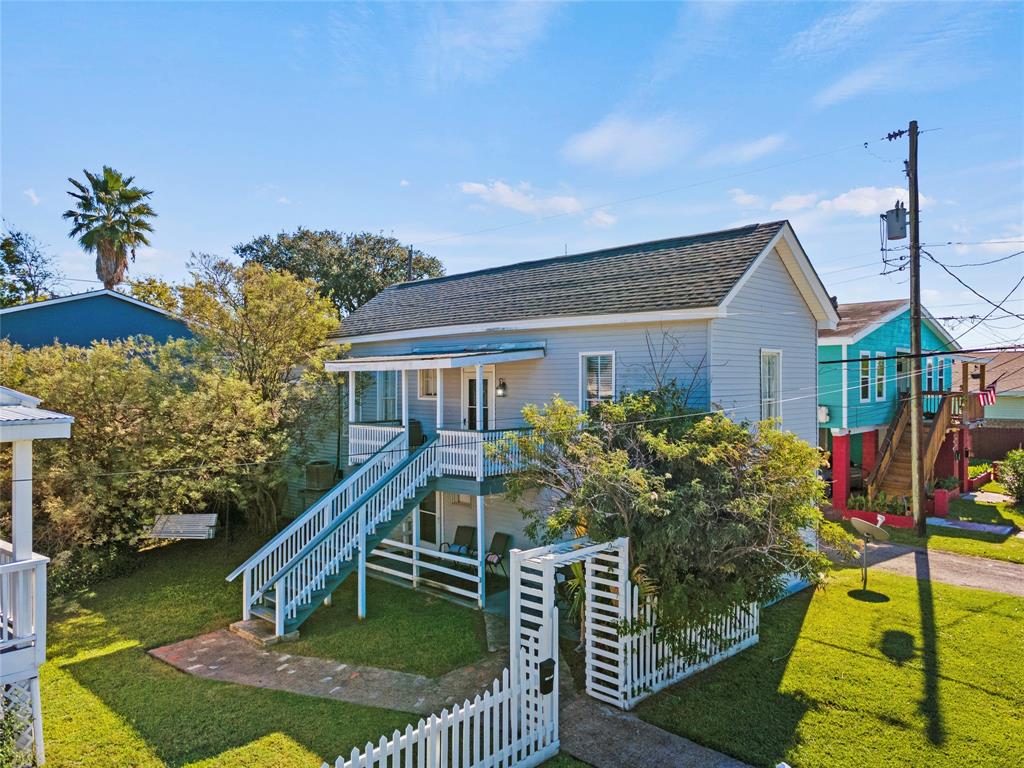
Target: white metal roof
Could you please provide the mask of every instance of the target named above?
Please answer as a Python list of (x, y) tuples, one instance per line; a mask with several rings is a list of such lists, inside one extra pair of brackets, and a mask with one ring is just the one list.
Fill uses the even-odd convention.
[(425, 352), (406, 354), (358, 357), (342, 360), (330, 361), (325, 364), (326, 370), (334, 372), (436, 369), (458, 368), (524, 360), (543, 358), (546, 353), (543, 345), (527, 348), (485, 350), (481, 349), (446, 352)]
[(37, 398), (0, 385), (0, 442), (10, 442), (18, 440), (57, 438), (65, 438), (70, 436), (70, 427), (74, 420), (72, 416), (36, 407), (41, 401)]

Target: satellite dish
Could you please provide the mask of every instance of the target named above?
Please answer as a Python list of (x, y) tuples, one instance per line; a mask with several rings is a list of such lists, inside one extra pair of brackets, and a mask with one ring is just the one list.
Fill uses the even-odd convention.
[(889, 533), (881, 527), (859, 518), (853, 518), (851, 522), (853, 526), (866, 540), (889, 541), (890, 537)]
[(862, 552), (862, 588), (866, 590), (867, 586), (868, 552), (868, 545), (872, 540), (883, 541), (888, 541), (890, 537), (889, 533), (881, 527), (859, 518), (853, 518), (851, 522), (853, 526), (861, 535), (864, 539), (864, 544)]

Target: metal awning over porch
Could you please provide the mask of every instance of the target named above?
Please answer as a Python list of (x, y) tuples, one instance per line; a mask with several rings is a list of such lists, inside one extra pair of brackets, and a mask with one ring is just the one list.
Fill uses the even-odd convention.
[(391, 371), (431, 369), (453, 369), (483, 365), (489, 365), (543, 358), (545, 354), (545, 346), (539, 343), (534, 345), (486, 349), (466, 349), (454, 351), (428, 351), (403, 354), (356, 357), (342, 360), (328, 361), (325, 365), (326, 370), (334, 372)]

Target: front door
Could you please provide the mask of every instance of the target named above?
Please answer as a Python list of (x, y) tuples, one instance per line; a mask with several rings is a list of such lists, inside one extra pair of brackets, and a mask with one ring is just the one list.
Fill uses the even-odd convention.
[[(477, 430), (477, 381), (475, 369), (463, 369), (466, 371), (463, 376), (463, 428), (470, 430)], [(483, 409), (483, 429), (488, 431), (492, 426), (491, 418), (492, 394), (493, 368), (487, 366), (484, 370), (483, 387), (484, 396)]]

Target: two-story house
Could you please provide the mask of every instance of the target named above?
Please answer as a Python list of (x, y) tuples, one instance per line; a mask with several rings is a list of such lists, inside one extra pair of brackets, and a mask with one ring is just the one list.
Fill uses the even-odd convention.
[(364, 615), (366, 571), (415, 586), (429, 585), (482, 606), (504, 583), (499, 571), (506, 549), (530, 545), (520, 510), (501, 494), (509, 462), (496, 460), (486, 447), (522, 425), (523, 406), (547, 403), (557, 394), (582, 408), (672, 379), (689, 390), (689, 405), (698, 411), (721, 410), (738, 420), (772, 419), (811, 443), (817, 443), (817, 333), (837, 326), (838, 315), (788, 221), (781, 221), (504, 266), (390, 287), (342, 321), (339, 341), (351, 345), (350, 357), (328, 363), (327, 369), (347, 374), (347, 457), (352, 465), (343, 480), (229, 577), (245, 576), (243, 618), (262, 617), (273, 623), (276, 637), (292, 632), (352, 572), (359, 574), (359, 614)]
[[(834, 510), (846, 510), (850, 487), (861, 488), (872, 496), (883, 490), (888, 496), (909, 496), (911, 492), (910, 469), (910, 443), (908, 395), (910, 388), (910, 308), (908, 299), (839, 304), (840, 321), (837, 327), (819, 331), (818, 399), (819, 407), (820, 445), (831, 453)], [(923, 309), (921, 377), (925, 423), (923, 436), (926, 480), (957, 473), (953, 458), (966, 439), (965, 435), (958, 441), (954, 435), (980, 418), (978, 398), (965, 396), (953, 383), (954, 366), (972, 364), (959, 355), (960, 345), (928, 311)]]

